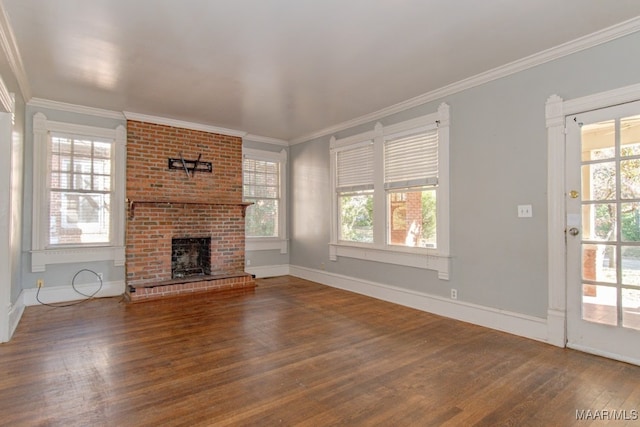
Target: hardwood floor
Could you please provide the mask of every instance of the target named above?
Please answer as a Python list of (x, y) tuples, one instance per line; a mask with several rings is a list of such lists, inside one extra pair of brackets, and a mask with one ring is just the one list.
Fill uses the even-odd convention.
[[(100, 426), (353, 425), (540, 426), (605, 425), (604, 410), (624, 420), (609, 421), (609, 425), (638, 425), (637, 412), (640, 408), (640, 367), (552, 346), (289, 277), (259, 280), (255, 292), (209, 296), (189, 296), (129, 305), (116, 298), (93, 300), (70, 308), (28, 307), (11, 342), (0, 345), (0, 424), (11, 426)], [(588, 420), (576, 420), (577, 411), (586, 416)]]

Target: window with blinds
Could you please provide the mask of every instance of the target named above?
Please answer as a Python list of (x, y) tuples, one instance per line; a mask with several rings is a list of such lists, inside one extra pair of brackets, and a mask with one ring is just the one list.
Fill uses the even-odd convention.
[[(436, 112), (389, 124), (376, 123), (373, 129), (339, 139), (333, 136), (330, 141), (330, 161), (332, 190), (329, 259), (336, 260), (341, 256), (366, 260), (437, 270), (440, 278), (447, 279), (449, 266), (449, 155), (450, 113), (448, 104), (442, 103)], [(384, 121), (394, 121), (390, 117)], [(420, 255), (430, 255), (423, 259)]]
[(436, 187), (438, 183), (438, 128), (433, 126), (429, 128), (416, 129), (385, 137), (384, 146), (384, 185), (387, 192), (387, 244), (402, 246), (436, 248)]
[(245, 226), (246, 237), (278, 237), (278, 216), (280, 196), (280, 162), (244, 157), (243, 162), (243, 196), (244, 200), (253, 204), (247, 208)]
[(374, 148), (373, 141), (364, 141), (344, 148), (336, 152), (336, 191), (338, 195), (340, 229), (338, 238), (343, 241), (373, 243), (373, 201), (374, 179)]
[(49, 138), (48, 151), (48, 166), (49, 245), (74, 245), (87, 243), (100, 244), (110, 243), (111, 238), (111, 204), (113, 196), (112, 173), (112, 165), (114, 156), (113, 141), (97, 140), (79, 136), (56, 134), (52, 133)]
[(385, 182), (385, 188), (389, 189), (396, 188), (404, 188), (420, 186), (432, 186), (438, 184), (438, 132), (436, 127), (431, 129), (415, 131), (406, 134), (392, 135), (385, 138), (384, 149), (385, 168), (384, 172)]
[(368, 141), (337, 152), (337, 181), (336, 190), (341, 193), (348, 192), (353, 192), (365, 190), (372, 190), (374, 185), (373, 148), (373, 141)]

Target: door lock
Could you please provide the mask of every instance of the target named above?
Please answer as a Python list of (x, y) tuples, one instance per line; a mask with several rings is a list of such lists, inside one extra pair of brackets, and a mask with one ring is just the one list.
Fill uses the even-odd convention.
[(571, 198), (574, 199), (578, 198), (579, 194), (579, 192), (575, 190), (571, 190), (570, 193), (569, 192)]
[(573, 227), (569, 229), (569, 234), (573, 236), (575, 236), (579, 234), (579, 229), (575, 227)]

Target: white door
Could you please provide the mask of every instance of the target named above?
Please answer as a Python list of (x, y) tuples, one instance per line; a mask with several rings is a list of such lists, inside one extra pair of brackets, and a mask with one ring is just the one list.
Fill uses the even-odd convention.
[(567, 345), (573, 348), (640, 365), (640, 102), (634, 102), (567, 117), (566, 174), (566, 198), (567, 218), (566, 229), (567, 251)]

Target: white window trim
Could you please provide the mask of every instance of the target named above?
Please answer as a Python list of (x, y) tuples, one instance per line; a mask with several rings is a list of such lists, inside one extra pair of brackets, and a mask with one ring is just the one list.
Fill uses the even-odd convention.
[[(450, 107), (445, 103), (441, 103), (437, 112), (388, 126), (377, 123), (374, 130), (341, 139), (331, 138), (330, 147), (331, 151), (330, 174), (332, 196), (331, 197), (330, 233), (329, 254), (330, 260), (337, 261), (338, 257), (346, 257), (432, 270), (437, 270), (439, 279), (448, 280), (450, 271), (450, 246), (449, 151)], [(384, 189), (384, 164), (383, 151), (384, 137), (406, 131), (432, 125), (438, 123), (438, 147), (439, 165), (436, 222), (437, 220), (437, 248), (416, 248), (391, 245), (386, 244), (386, 193)], [(336, 191), (336, 152), (344, 147), (363, 142), (373, 140), (376, 147), (374, 157), (374, 218), (384, 218), (374, 222), (374, 243), (359, 243), (340, 241), (338, 227), (338, 199)]]
[(287, 180), (287, 169), (286, 165), (287, 159), (287, 153), (285, 148), (278, 152), (247, 148), (243, 147), (243, 159), (248, 158), (258, 160), (263, 160), (273, 162), (279, 162), (280, 167), (279, 182), (280, 195), (278, 213), (278, 225), (279, 237), (245, 237), (245, 251), (279, 250), (281, 254), (288, 254), (287, 221), (287, 190), (286, 186)]
[[(125, 266), (125, 246), (124, 242), (125, 230), (125, 206), (126, 152), (126, 131), (123, 125), (118, 126), (114, 129), (88, 126), (48, 120), (44, 114), (39, 112), (34, 115), (33, 124), (34, 151), (33, 156), (33, 201), (31, 267), (32, 272), (40, 272), (45, 271), (46, 265), (101, 261), (113, 261), (115, 266)], [(113, 238), (111, 244), (103, 245), (83, 245), (75, 247), (65, 247), (47, 248), (47, 195), (47, 146), (50, 132), (56, 132), (110, 139), (114, 141), (115, 153), (113, 176), (114, 182), (114, 198), (112, 202), (112, 226)]]

